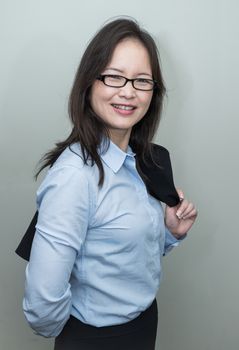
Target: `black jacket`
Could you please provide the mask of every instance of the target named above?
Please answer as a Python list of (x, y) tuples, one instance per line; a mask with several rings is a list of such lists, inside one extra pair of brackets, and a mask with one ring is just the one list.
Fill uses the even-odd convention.
[[(148, 192), (157, 199), (163, 202), (172, 207), (179, 203), (179, 197), (176, 190), (174, 185), (173, 176), (170, 158), (169, 153), (164, 147), (154, 144), (153, 147), (153, 156), (157, 164), (160, 164), (160, 167), (159, 167), (151, 161), (148, 160), (147, 165), (143, 162), (139, 161), (140, 168), (145, 176), (145, 182)], [(26, 260), (29, 260), (33, 238), (35, 233), (35, 228), (37, 221), (38, 213), (37, 210), (27, 230), (22, 239), (15, 252), (21, 257)]]

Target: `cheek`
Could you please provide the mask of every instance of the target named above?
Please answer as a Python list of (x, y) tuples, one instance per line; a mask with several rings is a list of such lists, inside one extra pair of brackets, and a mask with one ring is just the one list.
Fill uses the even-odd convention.
[(91, 91), (90, 98), (90, 103), (91, 107), (96, 114), (99, 114), (99, 109), (101, 108), (102, 104), (102, 102), (101, 104), (102, 98), (100, 92), (98, 88), (93, 86)]
[(91, 88), (90, 96), (91, 102), (93, 102), (99, 93), (98, 94), (99, 89), (98, 84), (94, 83)]
[(145, 96), (145, 97), (142, 101), (142, 106), (144, 106), (144, 109), (147, 110), (148, 110), (149, 107), (151, 103), (153, 94), (148, 95), (150, 96)]
[(92, 88), (90, 96), (90, 103), (93, 110), (98, 109), (96, 110), (100, 109), (105, 108), (110, 99), (112, 94), (103, 87), (96, 83), (92, 86)]

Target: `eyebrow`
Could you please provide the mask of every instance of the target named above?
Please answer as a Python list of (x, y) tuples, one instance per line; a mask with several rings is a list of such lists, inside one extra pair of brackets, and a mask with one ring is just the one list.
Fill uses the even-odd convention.
[[(110, 67), (108, 67), (104, 70), (113, 70), (118, 72), (124, 74), (124, 71), (120, 70), (121, 69)], [(151, 79), (152, 77), (152, 75), (148, 73), (144, 72), (140, 72), (142, 73), (138, 73), (137, 75), (146, 75), (150, 77)]]

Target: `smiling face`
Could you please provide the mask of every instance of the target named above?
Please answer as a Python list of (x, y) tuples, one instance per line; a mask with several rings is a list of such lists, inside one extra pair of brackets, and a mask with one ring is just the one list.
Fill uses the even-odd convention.
[[(132, 127), (142, 119), (149, 108), (153, 93), (153, 91), (141, 91), (134, 89), (130, 81), (123, 87), (117, 88), (106, 86), (102, 81), (96, 80), (92, 86), (90, 99), (92, 108), (97, 115), (105, 122), (108, 127), (110, 136), (113, 142), (122, 148), (126, 148), (129, 140)], [(102, 73), (102, 75), (107, 74), (120, 75), (130, 79), (140, 78), (153, 79), (149, 56), (147, 50), (139, 40), (128, 38), (120, 42), (115, 48), (111, 59)]]

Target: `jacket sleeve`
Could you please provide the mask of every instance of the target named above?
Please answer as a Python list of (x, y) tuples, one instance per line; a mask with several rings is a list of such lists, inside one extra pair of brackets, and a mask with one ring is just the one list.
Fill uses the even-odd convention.
[(152, 152), (146, 156), (144, 160), (138, 157), (137, 159), (140, 169), (143, 174), (145, 178), (144, 180), (148, 191), (151, 195), (163, 202), (172, 207), (179, 203), (179, 197), (174, 184), (172, 168), (171, 164), (170, 155), (167, 149), (161, 146), (156, 144), (152, 144), (151, 147)]

